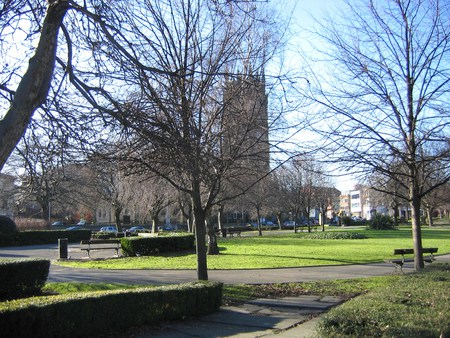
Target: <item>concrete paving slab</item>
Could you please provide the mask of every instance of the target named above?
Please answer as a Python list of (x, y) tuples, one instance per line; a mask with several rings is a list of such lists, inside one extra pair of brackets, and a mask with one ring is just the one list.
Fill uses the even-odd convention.
[(266, 306), (287, 308), (300, 309), (314, 309), (325, 310), (339, 303), (341, 301), (333, 302), (324, 302), (320, 301), (321, 297), (302, 296), (297, 297), (289, 297), (278, 299), (258, 299), (250, 301), (247, 303), (262, 306)]
[(283, 330), (293, 326), (305, 320), (304, 318), (298, 317), (285, 316), (284, 314), (276, 312), (269, 312), (263, 315), (258, 312), (248, 314), (235, 312), (224, 307), (219, 311), (213, 314), (202, 317), (202, 322), (217, 323), (227, 325), (231, 323), (234, 325), (249, 327), (254, 327), (262, 329), (268, 329)]
[(205, 338), (226, 337), (254, 338), (270, 334), (274, 332), (272, 329), (261, 329), (257, 327), (244, 326), (236, 325), (233, 323), (224, 324), (220, 323), (212, 323), (204, 322), (200, 320), (185, 323), (181, 322), (172, 325), (168, 325), (158, 330), (154, 330), (143, 332), (138, 335), (134, 335), (133, 338), (145, 338), (149, 337), (168, 338), (199, 337)]
[[(337, 296), (329, 299), (334, 301), (323, 303), (321, 307), (317, 305), (323, 297), (327, 299), (329, 297), (309, 296), (302, 296), (298, 297), (289, 297), (274, 299), (256, 299), (257, 306), (252, 301), (236, 306), (224, 306), (218, 312), (189, 321), (178, 322), (169, 324), (158, 330), (151, 330), (142, 333), (137, 337), (158, 337), (162, 338), (177, 337), (237, 337), (241, 338), (270, 337), (307, 337), (313, 333), (317, 323), (312, 319), (342, 301)], [(308, 305), (300, 305), (304, 300)]]
[(318, 337), (317, 332), (317, 327), (323, 315), (319, 315), (294, 327), (284, 331), (273, 334), (269, 334), (264, 336), (264, 338), (314, 338)]

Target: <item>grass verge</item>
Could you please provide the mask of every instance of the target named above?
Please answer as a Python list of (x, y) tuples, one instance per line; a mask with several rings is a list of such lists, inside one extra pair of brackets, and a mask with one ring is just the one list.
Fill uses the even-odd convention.
[(396, 280), (392, 280), (384, 285), (375, 288), (364, 294), (349, 301), (342, 305), (331, 310), (320, 323), (319, 332), (320, 337), (375, 337), (448, 337), (450, 333), (450, 264), (435, 264), (420, 272), (402, 276)]
[[(220, 255), (208, 255), (208, 269), (248, 269), (330, 265), (353, 264), (364, 264), (374, 262), (379, 262), (392, 257), (393, 248), (412, 247), (411, 229), (407, 228), (397, 230), (384, 231), (364, 230), (352, 230), (353, 235), (360, 234), (366, 238), (337, 239), (321, 238), (306, 238), (311, 235), (307, 233), (287, 233), (274, 235), (266, 231), (262, 237), (254, 236), (235, 238), (218, 238)], [(71, 260), (58, 262), (57, 264), (73, 267), (104, 269), (196, 269), (197, 265), (196, 255), (192, 252), (153, 255), (146, 257), (133, 257), (98, 260)], [(437, 228), (435, 229), (423, 228), (422, 233), (424, 247), (438, 247), (441, 254), (450, 252), (450, 229)], [(340, 231), (328, 231), (324, 233), (335, 233)]]

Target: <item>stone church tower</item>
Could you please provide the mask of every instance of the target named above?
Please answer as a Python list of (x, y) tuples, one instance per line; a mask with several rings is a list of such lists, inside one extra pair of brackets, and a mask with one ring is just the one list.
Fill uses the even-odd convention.
[(264, 75), (249, 75), (226, 81), (223, 98), (223, 154), (238, 157), (238, 163), (249, 172), (264, 174), (270, 170), (270, 155), (269, 138), (268, 115), (268, 97), (266, 92)]

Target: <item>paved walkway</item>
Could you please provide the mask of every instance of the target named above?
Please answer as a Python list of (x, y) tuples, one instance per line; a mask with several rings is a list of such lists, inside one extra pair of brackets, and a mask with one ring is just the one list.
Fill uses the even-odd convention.
[[(332, 297), (303, 296), (272, 300), (264, 299), (255, 300), (238, 306), (222, 306), (219, 312), (193, 320), (170, 323), (158, 329), (150, 328), (133, 333), (132, 337), (206, 337), (239, 337), (243, 338), (264, 337), (313, 337), (316, 326), (321, 314), (342, 301), (338, 298)], [(344, 279), (388, 275), (394, 272), (394, 265), (387, 263), (290, 268), (280, 269), (232, 270), (208, 270), (209, 280), (222, 282), (226, 284), (253, 284), (298, 282), (337, 279)], [(110, 270), (74, 269), (51, 264), (48, 282), (108, 282), (134, 284), (167, 284), (197, 281), (196, 271), (190, 270)], [(58, 245), (0, 248), (0, 258), (13, 257), (36, 257), (56, 260), (59, 256)], [(82, 258), (85, 254), (79, 250), (78, 245), (69, 245), (69, 258)], [(103, 251), (93, 253), (90, 257), (97, 258), (114, 255), (112, 249), (111, 252)], [(450, 254), (435, 257), (440, 262), (450, 262)], [(412, 264), (405, 264), (403, 269), (406, 273), (414, 270)]]

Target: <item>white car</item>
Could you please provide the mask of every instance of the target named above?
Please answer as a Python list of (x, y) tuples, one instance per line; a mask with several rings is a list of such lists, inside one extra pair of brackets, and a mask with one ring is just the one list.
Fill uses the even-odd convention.
[(105, 226), (100, 228), (99, 232), (106, 233), (117, 233), (117, 229), (113, 226)]

